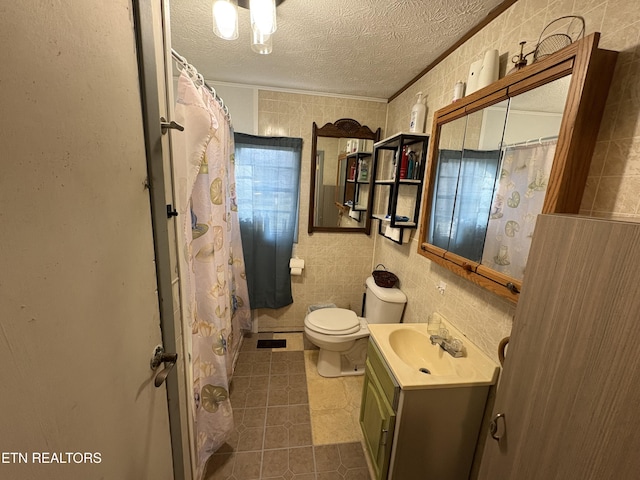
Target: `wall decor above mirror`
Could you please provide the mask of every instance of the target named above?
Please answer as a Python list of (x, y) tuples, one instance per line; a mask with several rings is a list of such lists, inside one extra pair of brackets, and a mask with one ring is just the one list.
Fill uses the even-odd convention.
[(455, 273), (514, 302), (518, 300), (537, 216), (542, 213), (578, 213), (618, 52), (598, 49), (599, 33), (595, 33), (548, 57), (522, 69), (436, 112), (434, 116), (421, 226), (418, 252)]
[(369, 199), (372, 192), (371, 177), (373, 144), (380, 139), (381, 129), (374, 131), (352, 119), (344, 118), (320, 127), (313, 123), (309, 213), (308, 232), (370, 233), (371, 221), (368, 212)]

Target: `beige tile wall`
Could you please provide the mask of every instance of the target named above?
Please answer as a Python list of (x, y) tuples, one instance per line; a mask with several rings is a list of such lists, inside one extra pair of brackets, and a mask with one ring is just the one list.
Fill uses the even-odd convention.
[(260, 331), (301, 330), (307, 309), (310, 304), (331, 302), (340, 307), (350, 308), (360, 315), (365, 277), (370, 274), (373, 254), (373, 238), (362, 234), (307, 233), (308, 222), (312, 123), (316, 122), (319, 127), (342, 118), (352, 118), (375, 131), (378, 127), (385, 128), (387, 103), (354, 99), (259, 90), (259, 135), (301, 137), (303, 142), (300, 201), (299, 234), (298, 243), (294, 247), (294, 254), (306, 261), (302, 277), (292, 277), (293, 305), (277, 310), (262, 309), (257, 311)]
[[(640, 216), (640, 9), (636, 0), (520, 0), (458, 49), (389, 105), (387, 132), (393, 133), (407, 128), (411, 107), (419, 90), (427, 94), (427, 127), (430, 131), (434, 111), (450, 103), (455, 81), (466, 80), (469, 65), (490, 48), (498, 48), (501, 56), (501, 77), (512, 66), (507, 61), (519, 51), (519, 42), (526, 39), (529, 50), (533, 48), (541, 31), (548, 22), (562, 15), (579, 14), (585, 18), (587, 34), (597, 31), (602, 33), (600, 47), (621, 51), (616, 69), (582, 205), (582, 214), (597, 216)], [(424, 322), (430, 312), (439, 311), (495, 359), (497, 345), (501, 338), (509, 334), (515, 309), (511, 304), (460, 278), (417, 254), (417, 241), (414, 233), (410, 246), (399, 246), (375, 236), (374, 263), (382, 262), (399, 275), (409, 300), (404, 321)], [(441, 281), (447, 285), (443, 296), (437, 289)]]
[[(408, 245), (399, 246), (374, 234), (377, 227), (374, 221), (372, 236), (339, 234), (307, 234), (311, 125), (315, 121), (319, 126), (347, 116), (373, 128), (383, 127), (383, 137), (408, 129), (410, 110), (418, 90), (427, 94), (427, 129), (430, 130), (434, 111), (450, 103), (455, 82), (466, 79), (469, 65), (490, 48), (499, 48), (501, 62), (501, 77), (511, 66), (507, 61), (519, 51), (519, 42), (525, 39), (532, 50), (544, 25), (558, 16), (574, 13), (585, 17), (587, 34), (602, 31), (601, 47), (621, 51), (616, 69), (582, 205), (582, 214), (597, 216), (640, 216), (640, 52), (640, 12), (635, 0), (521, 0), (459, 48), (408, 90), (387, 106), (383, 103), (323, 96), (297, 94), (260, 90), (259, 95), (259, 134), (299, 136), (304, 139), (300, 219), (300, 237), (294, 253), (307, 261), (303, 277), (293, 277), (294, 305), (275, 311), (258, 310), (261, 330), (300, 330), (308, 305), (328, 301), (353, 309), (359, 313), (364, 279), (376, 263), (383, 263), (400, 277), (403, 290), (409, 298), (404, 320), (410, 322), (424, 322), (431, 311), (439, 311), (495, 359), (498, 340), (509, 334), (515, 309), (511, 304), (456, 276), (418, 255), (415, 234)], [(443, 282), (447, 285), (444, 294), (439, 293), (438, 286)]]

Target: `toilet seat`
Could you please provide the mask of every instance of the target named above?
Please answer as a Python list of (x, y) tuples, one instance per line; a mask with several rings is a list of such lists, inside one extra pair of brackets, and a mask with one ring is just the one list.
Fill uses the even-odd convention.
[(310, 330), (327, 335), (345, 335), (354, 333), (359, 331), (361, 327), (360, 322), (356, 314), (351, 310), (340, 308), (322, 308), (309, 313), (305, 320), (305, 324)]

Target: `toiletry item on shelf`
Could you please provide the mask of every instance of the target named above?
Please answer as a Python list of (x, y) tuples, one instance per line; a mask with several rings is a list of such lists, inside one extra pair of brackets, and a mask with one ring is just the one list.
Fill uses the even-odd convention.
[(365, 159), (361, 159), (360, 172), (359, 177), (359, 181), (363, 182), (368, 181), (368, 161)]
[(454, 88), (453, 95), (452, 103), (464, 97), (464, 92), (465, 86), (464, 82), (460, 81), (459, 81), (455, 84)]
[(423, 93), (419, 91), (416, 95), (417, 99), (416, 103), (412, 106), (410, 121), (410, 127), (409, 131), (412, 133), (423, 133), (424, 129), (426, 113), (426, 98), (423, 98)]
[(353, 180), (352, 181), (356, 179), (356, 166), (355, 162), (353, 162), (350, 167), (349, 178), (349, 180)]
[(407, 178), (410, 179), (414, 179), (415, 159), (415, 154), (413, 151), (409, 151), (408, 155), (408, 159)]
[(405, 145), (402, 150), (401, 162), (400, 165), (399, 178), (402, 179), (406, 179), (407, 177), (408, 161), (408, 149)]

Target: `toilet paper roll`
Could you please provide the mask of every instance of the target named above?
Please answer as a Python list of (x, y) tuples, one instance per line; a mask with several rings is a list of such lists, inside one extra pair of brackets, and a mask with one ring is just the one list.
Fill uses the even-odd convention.
[(298, 276), (302, 275), (302, 268), (293, 267), (295, 268), (291, 268), (291, 276)]
[(291, 258), (289, 264), (290, 268), (296, 268), (303, 269), (304, 267), (304, 263), (305, 263), (303, 259), (295, 258)]
[(485, 87), (498, 80), (499, 72), (499, 54), (498, 50), (493, 49), (486, 51), (478, 78), (477, 89)]

